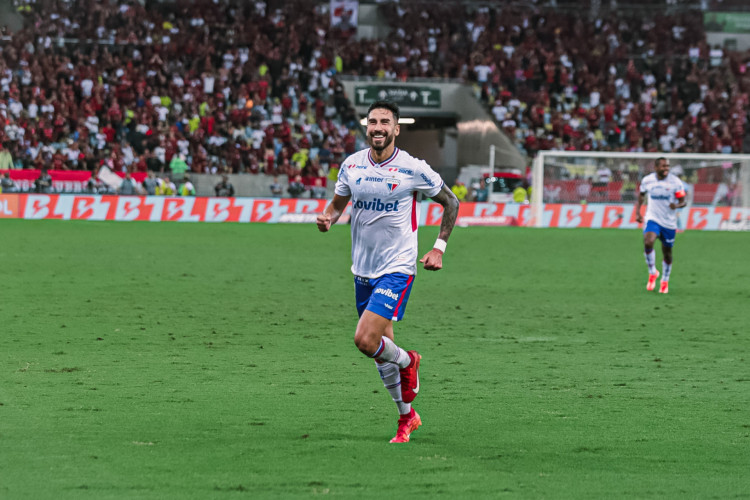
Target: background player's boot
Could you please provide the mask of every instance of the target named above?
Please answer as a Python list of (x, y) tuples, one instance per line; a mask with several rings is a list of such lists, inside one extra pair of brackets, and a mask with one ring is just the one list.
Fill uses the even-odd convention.
[(419, 427), (420, 427), (422, 423), (419, 415), (412, 407), (410, 413), (400, 416), (398, 422), (398, 429), (395, 437), (390, 440), (390, 443), (404, 443), (409, 442), (411, 433)]
[(659, 293), (663, 293), (664, 294), (668, 293), (668, 286), (669, 282), (667, 281), (661, 281), (660, 286)]
[(419, 369), (421, 357), (417, 352), (412, 350), (407, 352), (411, 360), (410, 364), (407, 367), (400, 370), (402, 397), (402, 401), (405, 403), (410, 403), (414, 400), (418, 393), (420, 388), (419, 375)]
[(651, 291), (655, 289), (656, 283), (656, 281), (660, 274), (658, 270), (657, 270), (655, 274), (649, 274), (649, 277), (647, 285), (647, 291)]

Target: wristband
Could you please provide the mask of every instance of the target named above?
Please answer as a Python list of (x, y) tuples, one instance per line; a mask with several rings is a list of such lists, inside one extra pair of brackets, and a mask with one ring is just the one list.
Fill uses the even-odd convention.
[(437, 249), (443, 253), (445, 253), (447, 242), (444, 240), (438, 238), (435, 243), (433, 247), (433, 249)]

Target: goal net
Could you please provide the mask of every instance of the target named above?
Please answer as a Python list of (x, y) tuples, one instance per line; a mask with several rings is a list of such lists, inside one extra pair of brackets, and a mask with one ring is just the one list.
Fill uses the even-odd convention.
[(548, 225), (545, 220), (545, 206), (560, 204), (585, 204), (634, 205), (637, 198), (640, 180), (646, 175), (654, 171), (655, 160), (662, 157), (669, 159), (671, 167), (670, 172), (685, 182), (688, 206), (682, 211), (681, 220), (690, 221), (690, 210), (694, 207), (710, 208), (714, 220), (721, 218), (715, 225), (724, 227), (711, 227), (706, 229), (750, 229), (750, 155), (693, 154), (685, 153), (620, 153), (565, 151), (540, 151), (534, 161), (532, 172), (532, 203), (529, 225), (544, 227)]

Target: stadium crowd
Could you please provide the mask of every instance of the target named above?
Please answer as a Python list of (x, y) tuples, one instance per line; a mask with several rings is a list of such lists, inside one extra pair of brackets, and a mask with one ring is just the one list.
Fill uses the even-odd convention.
[(166, 171), (181, 177), (186, 171), (205, 173), (261, 173), (304, 177), (307, 187), (326, 182), (325, 174), (347, 154), (363, 146), (356, 114), (333, 77), (335, 60), (324, 45), (328, 20), (320, 11), (301, 17), (301, 2), (286, 2), (281, 10), (266, 13), (265, 2), (199, 2), (155, 3), (146, 8), (138, 2), (42, 1), (26, 4), (26, 27), (6, 37), (0, 55), (0, 134), (7, 167), (96, 170), (104, 165), (114, 172)]
[(365, 71), (404, 80), (416, 77), (458, 78), (475, 83), (477, 97), (486, 103), (499, 125), (528, 157), (540, 149), (626, 151), (701, 152), (738, 153), (749, 149), (746, 143), (750, 85), (750, 52), (732, 52), (708, 45), (701, 11), (690, 9), (609, 10), (595, 13), (583, 2), (577, 2), (574, 9), (531, 8), (527, 5), (468, 9), (463, 3), (404, 2), (386, 4), (389, 22), (396, 30), (389, 44), (367, 43), (349, 50), (364, 48)]
[(540, 149), (628, 151), (746, 152), (750, 81), (750, 55), (708, 46), (700, 12), (688, 9), (639, 12), (552, 8), (535, 5), (479, 7), (461, 2), (383, 2), (379, 7), (393, 30), (385, 40), (358, 40), (349, 32), (331, 28), (326, 3), (301, 0), (282, 2), (272, 12), (264, 1), (195, 0), (170, 3), (129, 1), (67, 0), (37, 0), (23, 9), (27, 27), (4, 37), (0, 54), (0, 167), (98, 170), (102, 165), (119, 172), (261, 173), (303, 177), (308, 187), (325, 180), (325, 174), (348, 154), (363, 146), (357, 115), (336, 79), (337, 74), (365, 75), (397, 80), (411, 80), (419, 77), (460, 79), (474, 83), (477, 95), (522, 152), (531, 157)]

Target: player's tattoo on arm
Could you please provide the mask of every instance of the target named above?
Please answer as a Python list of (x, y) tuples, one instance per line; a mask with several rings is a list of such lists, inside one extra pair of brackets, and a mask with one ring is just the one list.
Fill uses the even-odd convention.
[(454, 193), (444, 184), (440, 192), (431, 199), (440, 204), (441, 204), (444, 210), (443, 214), (438, 238), (447, 241), (455, 225), (458, 213), (459, 202)]

